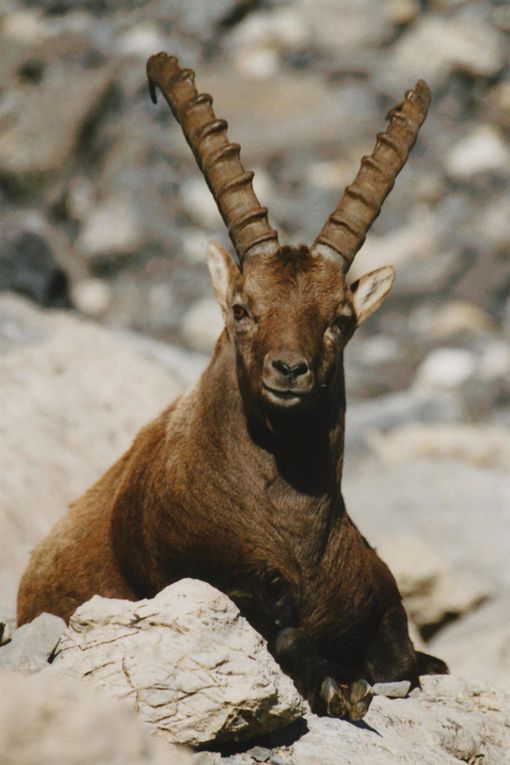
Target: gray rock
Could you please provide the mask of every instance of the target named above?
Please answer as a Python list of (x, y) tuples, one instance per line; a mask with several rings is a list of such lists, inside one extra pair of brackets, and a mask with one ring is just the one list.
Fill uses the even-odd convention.
[(407, 696), (411, 685), (409, 681), (402, 681), (400, 682), (377, 683), (372, 686), (373, 694), (380, 696), (384, 696), (388, 698), (403, 698)]
[(377, 549), (382, 558), (389, 564), (398, 584), (407, 612), (415, 624), (428, 635), (433, 631), (437, 631), (445, 622), (452, 621), (470, 612), (488, 597), (488, 588), (479, 583), (474, 576), (455, 570), (441, 560), (433, 549), (417, 536), (401, 534), (378, 539)]
[(347, 449), (358, 450), (367, 446), (369, 434), (375, 431), (393, 429), (411, 422), (420, 421), (433, 423), (438, 422), (452, 422), (461, 418), (461, 409), (457, 397), (449, 391), (438, 391), (431, 392), (410, 390), (378, 397), (364, 401), (351, 401), (347, 410), (346, 425), (346, 439)]
[(425, 389), (456, 390), (463, 386), (466, 382), (474, 377), (477, 366), (477, 360), (473, 353), (466, 349), (449, 347), (436, 349), (430, 352), (417, 370), (415, 381), (415, 386)]
[(313, 717), (308, 718), (309, 732), (293, 744), (291, 754), (292, 765), (336, 765), (341, 762), (363, 765), (396, 765), (400, 763), (426, 763), (430, 765), (454, 765), (459, 762), (483, 762), (489, 765), (497, 765), (505, 761), (510, 743), (508, 695), (503, 691), (451, 677), (422, 677), (423, 692), (416, 697), (404, 699), (390, 699), (379, 696), (374, 699), (365, 720), (366, 726), (356, 726), (344, 721)]
[(144, 241), (141, 223), (138, 216), (136, 208), (130, 201), (119, 196), (115, 196), (101, 201), (90, 213), (86, 218), (76, 244), (77, 251), (87, 259), (104, 258), (113, 258), (133, 253), (141, 248)]
[(480, 125), (471, 133), (453, 147), (446, 159), (446, 170), (455, 179), (464, 180), (478, 173), (489, 172), (500, 174), (507, 174), (510, 154), (506, 144), (495, 129), (487, 125)]
[(0, 492), (0, 577), (2, 583), (2, 606), (14, 605), (18, 578), (27, 562), (30, 550), (65, 510), (68, 503), (80, 496), (130, 444), (137, 430), (181, 392), (181, 383), (116, 335), (67, 313), (55, 312), (45, 314), (20, 298), (4, 294), (0, 299), (0, 351), (6, 351), (0, 358), (0, 462), (3, 474)]
[[(510, 587), (510, 568), (508, 564), (508, 550), (510, 546), (510, 526), (507, 521), (510, 491), (510, 478), (506, 472), (468, 466), (463, 462), (443, 457), (436, 459), (413, 459), (390, 467), (375, 460), (361, 459), (357, 456), (347, 460), (343, 485), (346, 503), (350, 513), (366, 534), (371, 543), (377, 545), (379, 540), (412, 533), (426, 543), (440, 561), (447, 561), (451, 569), (468, 573), (495, 594), (507, 592)], [(472, 658), (472, 672), (475, 677), (479, 661), (473, 652)], [(393, 560), (387, 560), (391, 568)]]
[[(249, 157), (252, 168), (258, 162), (265, 163), (274, 152), (289, 151), (307, 152), (305, 156), (310, 156), (313, 149), (328, 142), (337, 145), (339, 125), (342, 125), (342, 133), (344, 141), (359, 142), (366, 134), (368, 143), (373, 139), (374, 125), (381, 121), (381, 114), (376, 109), (373, 94), (366, 89), (353, 91), (352, 86), (340, 83), (333, 89), (320, 79), (303, 72), (298, 75), (283, 71), (271, 83), (271, 88), (265, 79), (257, 79), (235, 76), (226, 67), (202, 71), (200, 78), (201, 90), (214, 94), (215, 111), (218, 115), (228, 117), (230, 139), (242, 142), (244, 156)], [(187, 158), (189, 150), (183, 143), (179, 145)], [(299, 219), (300, 210), (294, 210), (294, 215)], [(330, 210), (324, 210), (325, 217)], [(228, 79), (229, 87), (224, 87)], [(317, 113), (322, 117), (317, 120)]]
[(264, 641), (240, 614), (237, 608), (227, 596), (203, 582), (186, 578), (166, 588), (153, 599), (133, 602), (95, 597), (77, 609), (61, 642), (52, 667), (52, 671), (65, 672), (103, 689), (111, 696), (130, 700), (149, 727), (169, 741), (197, 745), (209, 741), (241, 740), (274, 730), (292, 722), (304, 712), (304, 703), (290, 680), (280, 669), (268, 652)]
[(70, 307), (68, 276), (55, 258), (51, 245), (41, 232), (33, 231), (16, 221), (6, 225), (0, 243), (0, 291), (13, 291), (30, 298), (43, 306), (60, 307)]
[(248, 750), (247, 753), (255, 762), (261, 762), (259, 763), (267, 762), (271, 757), (271, 750), (265, 747), (257, 746)]
[(476, 466), (506, 471), (510, 471), (510, 433), (504, 424), (485, 425), (427, 423), (410, 423), (383, 433), (378, 432), (367, 435), (367, 443), (382, 462), (389, 465), (424, 457), (447, 458), (454, 458)]
[(510, 590), (506, 589), (497, 596), (492, 598), (479, 608), (457, 621), (447, 626), (432, 639), (428, 649), (445, 660), (454, 674), (472, 677), (495, 686), (510, 688)]
[(0, 620), (0, 647), (10, 642), (11, 638), (11, 632), (9, 624)]
[(427, 294), (433, 293), (439, 288), (443, 287), (445, 283), (459, 267), (459, 255), (455, 249), (451, 249), (451, 241), (446, 247), (440, 240), (439, 222), (436, 216), (422, 210), (408, 224), (382, 235), (369, 234), (366, 243), (349, 272), (349, 280), (353, 281), (362, 275), (383, 265), (390, 264), (396, 268), (397, 276), (393, 290), (393, 294), (400, 296)]
[(27, 672), (36, 672), (47, 666), (49, 659), (53, 653), (59, 640), (65, 629), (65, 622), (60, 618), (50, 613), (43, 613), (30, 623), (22, 626), (16, 630), (11, 641), (0, 650), (0, 668), (9, 668), (15, 670)]
[(304, 0), (299, 0), (298, 9), (306, 26), (310, 31), (311, 37), (317, 44), (333, 54), (337, 53), (339, 39), (342, 39), (342, 47), (348, 50), (381, 44), (391, 35), (392, 27), (390, 4), (384, 3), (375, 4), (367, 0), (318, 0), (312, 5)]
[(449, 18), (431, 14), (425, 15), (402, 36), (394, 48), (387, 66), (382, 69), (379, 75), (380, 80), (388, 87), (401, 83), (404, 75), (406, 82), (412, 83), (419, 78), (425, 79), (432, 88), (437, 88), (452, 72), (463, 72), (475, 76), (490, 77), (496, 75), (504, 64), (504, 41), (500, 33), (481, 21), (464, 18)]
[(46, 71), (44, 79), (40, 84), (30, 85), (18, 89), (13, 93), (8, 125), (0, 135), (0, 172), (5, 176), (12, 178), (16, 184), (28, 188), (37, 179), (41, 179), (61, 169), (73, 154), (83, 126), (99, 105), (111, 83), (112, 71), (108, 68), (85, 70), (81, 67), (67, 62), (55, 61)]
[(69, 765), (189, 765), (196, 762), (190, 752), (157, 740), (152, 737), (128, 705), (107, 698), (71, 678), (58, 677), (48, 672), (28, 675), (2, 670), (0, 674), (0, 736), (2, 765), (54, 765), (58, 762)]

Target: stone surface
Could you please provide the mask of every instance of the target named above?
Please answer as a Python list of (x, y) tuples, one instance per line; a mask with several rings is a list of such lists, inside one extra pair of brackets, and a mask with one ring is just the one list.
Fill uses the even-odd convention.
[(480, 172), (493, 172), (506, 174), (510, 157), (510, 153), (507, 146), (495, 129), (488, 126), (482, 125), (456, 145), (451, 151), (446, 160), (446, 169), (454, 178), (462, 180)]
[(68, 314), (57, 312), (44, 314), (20, 298), (0, 295), (0, 354), (0, 394), (2, 401), (0, 412), (0, 461), (3, 477), (0, 492), (0, 579), (2, 583), (2, 605), (13, 604), (19, 576), (27, 562), (29, 551), (66, 509), (66, 505), (88, 488), (129, 445), (137, 430), (154, 416), (180, 392), (181, 384), (127, 343), (106, 330)]
[(383, 69), (380, 76), (386, 82), (393, 83), (401, 77), (401, 73), (406, 72), (406, 81), (411, 83), (420, 78), (424, 79), (433, 87), (438, 87), (444, 79), (454, 72), (462, 72), (474, 76), (490, 77), (498, 73), (504, 62), (504, 44), (500, 33), (477, 21), (467, 19), (438, 17), (432, 14), (428, 17), (424, 17), (401, 37), (394, 49), (388, 66)]
[(409, 423), (385, 433), (372, 433), (367, 438), (370, 446), (381, 460), (388, 465), (423, 457), (456, 458), (480, 467), (487, 467), (510, 471), (510, 435), (507, 428), (496, 425), (471, 425), (463, 423), (454, 424), (428, 423)]
[(430, 353), (422, 363), (416, 374), (415, 383), (418, 387), (429, 388), (437, 388), (445, 390), (452, 390), (460, 387), (475, 375), (476, 367), (476, 357), (465, 348), (438, 348)]
[(2, 670), (0, 676), (0, 748), (2, 765), (53, 765), (60, 763), (67, 765), (184, 765), (200, 765), (189, 752), (157, 740), (149, 734), (128, 705), (107, 698), (71, 678), (59, 677), (47, 672), (29, 675)]
[(309, 732), (292, 745), (291, 762), (295, 765), (335, 765), (340, 762), (356, 765), (396, 765), (400, 763), (425, 763), (429, 765), (454, 765), (459, 762), (482, 762), (488, 765), (499, 765), (505, 761), (510, 744), (509, 717), (509, 697), (504, 692), (456, 678), (439, 676), (423, 678), (423, 692), (412, 698), (398, 699), (375, 697), (362, 727), (343, 721), (313, 717), (308, 719)]
[(0, 620), (0, 647), (10, 642), (11, 638), (11, 634), (10, 625), (6, 622)]
[(372, 686), (372, 689), (375, 695), (384, 696), (388, 698), (403, 698), (407, 696), (410, 688), (410, 681), (402, 681), (400, 682), (377, 683)]
[(461, 412), (457, 399), (447, 391), (441, 391), (430, 393), (419, 391), (404, 391), (400, 393), (394, 393), (364, 401), (351, 401), (348, 407), (346, 419), (346, 439), (347, 449), (356, 450), (378, 441), (373, 441), (373, 433), (382, 430), (395, 429), (417, 421), (426, 423), (445, 422), (451, 422), (460, 418)]
[(11, 101), (8, 127), (0, 133), (0, 173), (13, 177), (24, 185), (56, 171), (69, 160), (80, 137), (80, 132), (104, 96), (111, 82), (112, 73), (109, 68), (85, 71), (81, 67), (56, 61), (48, 70), (42, 84), (28, 85), (14, 93)]
[(90, 212), (85, 221), (75, 246), (86, 259), (101, 258), (109, 258), (131, 254), (143, 246), (143, 238), (141, 222), (138, 218), (136, 208), (127, 200), (120, 197), (115, 197), (104, 200)]
[(11, 641), (0, 652), (0, 668), (8, 668), (19, 671), (30, 672), (39, 671), (48, 665), (48, 661), (56, 647), (59, 640), (65, 629), (65, 622), (60, 618), (50, 613), (42, 613), (30, 623), (24, 625), (15, 631)]
[(475, 578), (452, 569), (420, 538), (409, 535), (394, 536), (378, 539), (377, 550), (381, 557), (389, 564), (403, 597), (406, 610), (413, 621), (427, 636), (438, 629), (443, 623), (454, 620), (476, 608), (488, 595), (487, 589), (481, 586)]
[(57, 260), (50, 244), (41, 232), (22, 227), (18, 222), (14, 225), (6, 225), (3, 230), (0, 245), (0, 291), (13, 291), (30, 298), (38, 304), (54, 307), (70, 307), (68, 276)]
[(156, 732), (170, 741), (195, 745), (214, 740), (219, 741), (246, 739), (289, 724), (304, 712), (303, 701), (288, 677), (284, 675), (268, 652), (264, 641), (240, 614), (237, 608), (227, 596), (203, 582), (186, 579), (166, 588), (153, 599), (133, 602), (95, 597), (77, 609), (59, 646), (52, 670), (65, 672), (103, 689), (113, 697), (131, 700), (143, 720)]

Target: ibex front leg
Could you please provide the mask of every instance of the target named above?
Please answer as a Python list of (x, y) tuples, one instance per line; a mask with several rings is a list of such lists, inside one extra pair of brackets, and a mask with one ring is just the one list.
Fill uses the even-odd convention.
[(370, 705), (372, 698), (371, 688), (367, 681), (355, 672), (323, 658), (312, 641), (298, 623), (298, 609), (289, 584), (282, 577), (276, 576), (272, 578), (266, 603), (270, 617), (276, 629), (274, 640), (269, 643), (275, 657), (286, 673), (291, 676), (300, 692), (308, 701), (313, 711), (318, 714), (359, 720), (364, 717)]

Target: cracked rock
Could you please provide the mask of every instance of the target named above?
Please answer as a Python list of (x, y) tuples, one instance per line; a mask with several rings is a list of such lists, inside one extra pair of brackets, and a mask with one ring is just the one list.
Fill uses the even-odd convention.
[(61, 642), (51, 671), (64, 671), (105, 690), (111, 697), (128, 699), (150, 727), (171, 742), (195, 745), (210, 741), (240, 740), (271, 731), (292, 722), (303, 713), (303, 701), (289, 678), (283, 674), (267, 650), (265, 642), (251, 627), (228, 597), (201, 581), (186, 579), (169, 586), (152, 599), (133, 602), (95, 597), (77, 609)]

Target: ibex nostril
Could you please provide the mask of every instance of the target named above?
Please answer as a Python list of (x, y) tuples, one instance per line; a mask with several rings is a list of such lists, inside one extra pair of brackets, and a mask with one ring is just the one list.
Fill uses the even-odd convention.
[(277, 371), (281, 373), (285, 376), (292, 379), (304, 374), (309, 371), (309, 367), (307, 363), (303, 361), (297, 363), (293, 365), (288, 364), (282, 360), (277, 359), (272, 361), (271, 364)]

